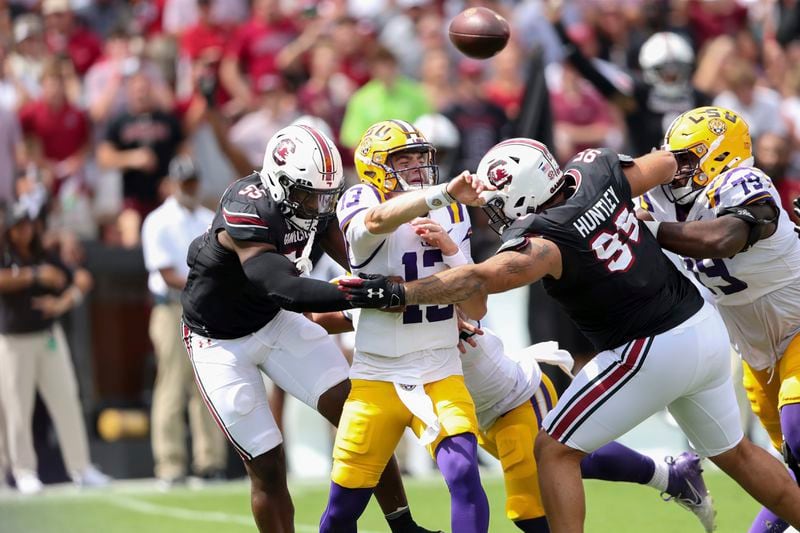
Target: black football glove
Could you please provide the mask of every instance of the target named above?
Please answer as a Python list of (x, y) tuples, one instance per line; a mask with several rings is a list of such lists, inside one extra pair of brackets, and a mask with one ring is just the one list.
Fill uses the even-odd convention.
[[(798, 197), (794, 199), (793, 204), (793, 210), (795, 215), (799, 220), (800, 218), (800, 197)], [(800, 224), (796, 225), (795, 226), (795, 232), (797, 232), (799, 237), (800, 237)]]
[(385, 309), (402, 307), (405, 303), (405, 289), (402, 283), (392, 281), (386, 276), (375, 274), (360, 274), (360, 278), (348, 278), (339, 280), (339, 288), (346, 293), (353, 307), (360, 308)]

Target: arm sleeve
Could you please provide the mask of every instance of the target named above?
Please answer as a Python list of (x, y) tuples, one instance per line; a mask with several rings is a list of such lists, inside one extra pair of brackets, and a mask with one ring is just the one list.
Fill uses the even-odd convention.
[(266, 292), (281, 308), (295, 312), (323, 312), (338, 311), (352, 307), (342, 291), (338, 290), (337, 285), (324, 281), (299, 277), (298, 272), (290, 260), (280, 254), (269, 252), (264, 252), (243, 262), (243, 270), (249, 281)]

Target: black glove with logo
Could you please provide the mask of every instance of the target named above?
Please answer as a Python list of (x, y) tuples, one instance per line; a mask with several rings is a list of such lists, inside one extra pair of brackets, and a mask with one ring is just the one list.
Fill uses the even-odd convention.
[(387, 276), (375, 274), (360, 274), (358, 278), (347, 278), (339, 280), (339, 289), (347, 293), (347, 299), (351, 302), (352, 306), (357, 308), (390, 309), (405, 306), (405, 289), (402, 283), (390, 280)]

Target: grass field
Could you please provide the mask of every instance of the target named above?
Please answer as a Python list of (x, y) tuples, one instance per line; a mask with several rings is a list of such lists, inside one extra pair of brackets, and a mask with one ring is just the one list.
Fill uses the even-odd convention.
[[(159, 493), (150, 482), (122, 483), (101, 491), (80, 491), (70, 488), (49, 490), (40, 496), (23, 497), (7, 492), (0, 496), (0, 533), (233, 533), (255, 530), (249, 511), (248, 484), (239, 481), (200, 488), (181, 488)], [(627, 532), (666, 533), (703, 532), (694, 516), (672, 503), (663, 503), (654, 489), (634, 485), (587, 482), (588, 511), (587, 532)], [(719, 533), (737, 533), (746, 531), (759, 506), (722, 473), (708, 472), (707, 481), (717, 504)], [(406, 485), (414, 515), (422, 525), (449, 530), (449, 502), (446, 488), (440, 479), (407, 480)], [(327, 482), (298, 482), (292, 484), (298, 533), (314, 532), (327, 498)], [(491, 505), (491, 533), (519, 531), (503, 516), (504, 495), (502, 481), (499, 477), (486, 477), (484, 483)], [(372, 502), (360, 522), (360, 532), (365, 533), (387, 531), (376, 503)]]

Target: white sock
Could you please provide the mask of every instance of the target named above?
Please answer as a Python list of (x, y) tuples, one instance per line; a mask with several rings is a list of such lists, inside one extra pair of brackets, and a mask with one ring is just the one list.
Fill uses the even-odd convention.
[(668, 488), (669, 476), (669, 466), (666, 462), (654, 460), (655, 467), (653, 476), (647, 485), (652, 487), (664, 493)]

